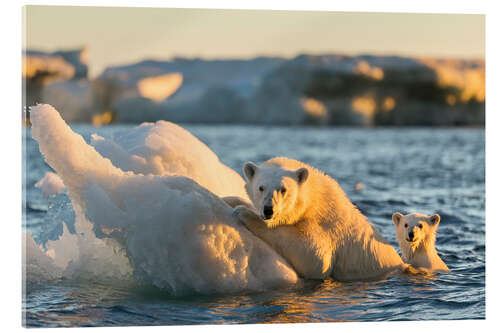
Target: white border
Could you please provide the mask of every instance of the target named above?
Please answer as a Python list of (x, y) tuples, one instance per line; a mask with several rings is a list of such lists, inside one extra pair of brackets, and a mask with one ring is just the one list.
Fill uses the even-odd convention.
[[(199, 0), (155, 1), (148, 0), (140, 1), (125, 0), (115, 1), (108, 0), (92, 1), (34, 1), (12, 1), (6, 4), (2, 2), (1, 18), (2, 30), (2, 63), (5, 71), (2, 76), (3, 128), (1, 132), (3, 189), (1, 193), (3, 233), (1, 244), (2, 262), (2, 307), (0, 311), (4, 328), (21, 329), (21, 281), (20, 256), (21, 186), (21, 132), (19, 114), (21, 95), (21, 6), (25, 4), (42, 5), (75, 5), (153, 7), (202, 8), (274, 9), (291, 10), (312, 10), (433, 13), (459, 13), (486, 14), (487, 122), (486, 128), (487, 140), (486, 144), (487, 158), (486, 214), (487, 232), (486, 238), (487, 274), (487, 321), (449, 321), (381, 323), (353, 323), (270, 325), (247, 325), (231, 326), (225, 325), (160, 327), (146, 328), (149, 331), (179, 330), (227, 331), (240, 330), (249, 331), (254, 329), (295, 331), (305, 329), (330, 331), (334, 330), (347, 331), (368, 329), (375, 332), (403, 331), (408, 332), (427, 330), (432, 331), (475, 331), (491, 328), (499, 316), (497, 255), (499, 251), (499, 213), (494, 209), (499, 199), (499, 140), (498, 133), (500, 106), (498, 102), (499, 88), (499, 63), (498, 36), (500, 16), (496, 10), (494, 1), (471, 0), (465, 1), (447, 1), (425, 0), (403, 2), (395, 0), (354, 0), (338, 2), (312, 0), (304, 1), (290, 0), (285, 3), (274, 0), (263, 1), (259, 0), (229, 1), (213, 0), (208, 3)], [(141, 331), (145, 328), (131, 327), (133, 328), (108, 328), (109, 332), (113, 330)], [(97, 327), (97, 331), (105, 329)]]

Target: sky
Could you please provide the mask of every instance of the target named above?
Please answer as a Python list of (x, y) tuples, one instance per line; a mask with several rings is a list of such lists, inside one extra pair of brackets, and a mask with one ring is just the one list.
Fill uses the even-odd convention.
[(286, 11), (147, 8), (44, 6), (26, 6), (24, 14), (25, 29), (24, 44), (26, 48), (47, 51), (76, 48), (86, 46), (89, 52), (89, 69), (91, 78), (99, 75), (107, 66), (128, 64), (147, 59), (170, 59), (176, 56), (206, 58), (251, 58), (257, 56), (273, 56), (292, 57), (304, 53), (314, 54), (337, 53), (353, 55), (358, 54), (397, 55), (420, 57), (473, 58), (485, 58), (485, 15), (469, 14), (428, 14)]

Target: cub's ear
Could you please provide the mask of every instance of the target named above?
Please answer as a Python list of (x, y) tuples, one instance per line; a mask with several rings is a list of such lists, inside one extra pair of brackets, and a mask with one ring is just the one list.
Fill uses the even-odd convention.
[(400, 222), (403, 215), (399, 212), (397, 212), (392, 215), (392, 219), (395, 225), (398, 226)]
[(250, 182), (253, 178), (258, 169), (258, 168), (254, 163), (249, 161), (250, 162), (246, 162), (243, 167), (243, 172), (247, 182)]
[(309, 172), (308, 171), (306, 168), (301, 168), (297, 170), (296, 173), (299, 185), (305, 182), (307, 180)]
[(431, 225), (433, 226), (437, 226), (439, 224), (440, 220), (440, 216), (439, 214), (436, 214), (432, 215), (429, 219)]

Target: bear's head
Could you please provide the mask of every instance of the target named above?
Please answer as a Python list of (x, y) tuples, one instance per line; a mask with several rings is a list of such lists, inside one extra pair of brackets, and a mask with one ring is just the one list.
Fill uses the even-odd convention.
[(246, 189), (249, 196), (259, 215), (270, 226), (275, 226), (283, 224), (291, 224), (295, 222), (297, 217), (303, 212), (304, 202), (304, 198), (301, 194), (304, 183), (308, 180), (309, 171), (305, 168), (300, 168), (296, 170), (288, 170), (276, 165), (268, 165), (258, 166), (251, 162), (246, 162), (243, 167), (243, 172), (246, 179)]
[(429, 246), (433, 246), (435, 241), (435, 234), (440, 221), (440, 215), (436, 214), (429, 216), (422, 214), (412, 214), (404, 215), (398, 212), (393, 214), (392, 219), (396, 227), (396, 237), (401, 247), (406, 247), (407, 246), (413, 250), (417, 249), (422, 245)]

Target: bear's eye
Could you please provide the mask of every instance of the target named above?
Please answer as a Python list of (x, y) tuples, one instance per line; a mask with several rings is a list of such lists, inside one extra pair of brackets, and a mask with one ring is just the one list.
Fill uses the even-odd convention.
[(421, 229), (424, 227), (422, 226), (424, 225), (420, 224), (417, 226)]
[(260, 185), (259, 190), (261, 193), (264, 189), (264, 187), (262, 186), (261, 187)]
[(407, 228), (408, 226), (408, 224), (405, 224), (404, 227)]
[(286, 188), (281, 188), (280, 192), (282, 193), (280, 194), (285, 194), (286, 192)]

